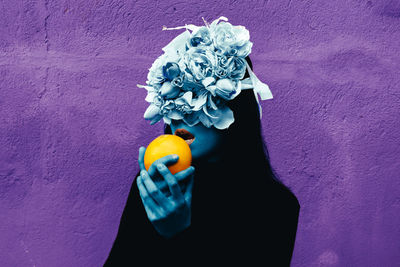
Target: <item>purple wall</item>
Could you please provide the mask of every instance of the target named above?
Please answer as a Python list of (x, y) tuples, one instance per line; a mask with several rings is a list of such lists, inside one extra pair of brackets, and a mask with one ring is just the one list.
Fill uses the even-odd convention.
[(263, 127), (273, 166), (298, 197), (302, 207), (292, 266), (398, 266), (400, 259), (400, 141), (400, 1), (393, 0), (283, 1), (175, 1), (136, 1), (16, 0), (0, 2), (0, 266), (101, 266), (111, 248), (130, 186), (137, 171), (137, 150), (162, 132), (162, 123), (151, 126), (142, 117), (147, 106), (144, 89), (135, 88), (136, 83), (145, 83), (148, 68), (168, 42), (181, 31), (161, 31), (162, 25), (173, 27), (193, 23), (201, 26), (203, 15), (209, 22), (222, 15), (228, 17), (232, 23), (247, 26), (254, 43), (252, 57), (255, 73), (270, 86), (275, 99), (263, 102)]

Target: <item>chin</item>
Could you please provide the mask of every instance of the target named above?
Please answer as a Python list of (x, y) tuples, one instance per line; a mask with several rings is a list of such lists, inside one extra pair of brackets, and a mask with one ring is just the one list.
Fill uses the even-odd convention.
[(202, 156), (201, 154), (199, 155), (198, 151), (194, 148), (191, 147), (192, 159), (196, 160), (197, 159), (201, 158)]
[(192, 148), (192, 158), (194, 161), (199, 160), (205, 159), (209, 157), (210, 155), (210, 153), (206, 153), (209, 151), (199, 151), (194, 148), (193, 150)]

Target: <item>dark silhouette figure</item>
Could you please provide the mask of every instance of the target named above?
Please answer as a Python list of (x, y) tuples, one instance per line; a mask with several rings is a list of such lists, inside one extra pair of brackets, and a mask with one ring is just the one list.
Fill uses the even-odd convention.
[[(245, 90), (227, 104), (234, 112), (235, 121), (228, 129), (227, 139), (222, 149), (222, 156), (219, 161), (211, 163), (201, 160), (194, 162), (195, 172), (192, 196), (192, 214), (190, 227), (170, 238), (165, 238), (157, 233), (147, 216), (140, 197), (136, 183), (132, 183), (126, 206), (123, 212), (117, 236), (107, 260), (104, 266), (155, 266), (159, 265), (174, 266), (195, 266), (199, 264), (225, 264), (237, 264), (247, 266), (290, 266), (295, 240), (300, 206), (296, 197), (288, 188), (281, 183), (270, 164), (267, 148), (263, 140), (258, 107), (252, 90)], [(170, 126), (166, 124), (164, 133), (171, 133)], [(251, 66), (250, 58), (246, 58)]]

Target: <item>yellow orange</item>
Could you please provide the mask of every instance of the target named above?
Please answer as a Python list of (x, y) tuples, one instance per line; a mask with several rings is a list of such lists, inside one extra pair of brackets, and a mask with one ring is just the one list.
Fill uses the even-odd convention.
[(170, 134), (165, 134), (157, 137), (147, 146), (144, 157), (144, 164), (147, 171), (153, 162), (167, 155), (174, 154), (178, 154), (179, 158), (177, 162), (171, 165), (166, 165), (169, 169), (172, 174), (174, 174), (187, 168), (191, 166), (192, 158), (191, 151), (189, 146), (184, 139), (178, 136)]

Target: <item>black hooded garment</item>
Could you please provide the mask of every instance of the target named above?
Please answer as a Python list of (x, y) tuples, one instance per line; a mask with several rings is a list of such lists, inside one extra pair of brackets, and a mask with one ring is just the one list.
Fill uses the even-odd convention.
[(196, 266), (205, 264), (213, 266), (217, 264), (225, 266), (232, 264), (243, 266), (290, 266), (291, 259), (295, 241), (300, 206), (294, 194), (279, 182), (269, 180), (261, 174), (252, 172), (251, 168), (240, 168), (221, 163), (204, 163), (196, 167), (192, 197), (192, 206), (191, 225), (187, 229), (168, 239), (159, 235), (148, 218), (140, 197), (135, 180), (132, 184), (126, 205), (122, 215), (117, 236), (104, 266)]

